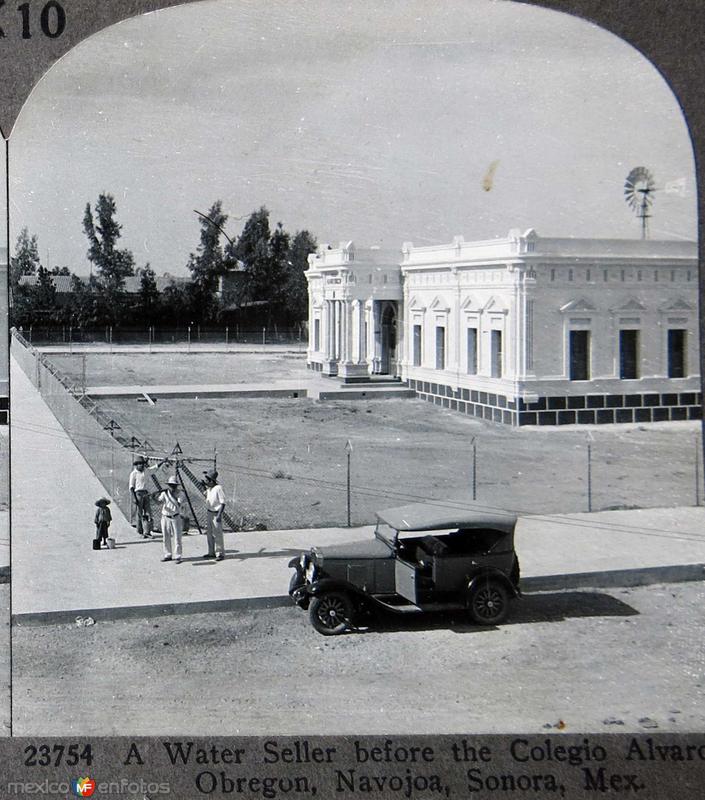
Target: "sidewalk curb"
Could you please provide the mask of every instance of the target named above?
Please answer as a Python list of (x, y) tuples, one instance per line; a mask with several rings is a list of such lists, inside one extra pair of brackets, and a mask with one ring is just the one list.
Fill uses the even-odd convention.
[[(151, 618), (172, 615), (227, 612), (288, 607), (294, 605), (288, 595), (258, 597), (135, 606), (22, 613), (12, 615), (12, 624), (20, 626), (63, 624), (73, 623), (77, 617), (91, 617), (97, 622)], [(530, 577), (522, 580), (522, 591), (527, 594), (581, 588), (608, 588), (641, 586), (665, 583), (693, 582), (705, 580), (705, 564), (694, 564), (621, 570)]]
[(642, 586), (663, 583), (679, 583), (705, 580), (705, 563), (662, 566), (630, 569), (529, 577), (521, 580), (521, 589), (526, 593), (590, 587), (591, 588), (608, 588)]
[(17, 626), (61, 624), (74, 623), (77, 617), (91, 617), (97, 622), (151, 618), (165, 616), (236, 611), (241, 609), (252, 610), (292, 606), (293, 602), (288, 595), (278, 596), (228, 599), (222, 600), (206, 600), (193, 602), (85, 609), (21, 613), (12, 615), (12, 624)]

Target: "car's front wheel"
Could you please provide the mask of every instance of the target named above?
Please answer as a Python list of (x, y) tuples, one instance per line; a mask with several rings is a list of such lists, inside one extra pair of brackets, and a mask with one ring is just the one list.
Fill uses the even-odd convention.
[(509, 592), (501, 582), (492, 579), (482, 580), (473, 587), (468, 595), (467, 606), (470, 617), (476, 623), (482, 625), (498, 625), (506, 620), (509, 609)]
[(321, 594), (312, 599), (309, 610), (310, 620), (315, 630), (324, 635), (333, 635), (342, 633), (350, 626), (353, 610), (353, 605), (349, 596), (343, 592), (328, 591)]

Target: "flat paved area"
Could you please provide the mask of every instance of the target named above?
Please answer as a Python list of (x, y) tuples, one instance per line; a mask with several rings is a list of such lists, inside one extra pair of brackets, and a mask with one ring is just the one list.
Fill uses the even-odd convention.
[(91, 386), (86, 387), (86, 394), (96, 399), (141, 397), (148, 394), (152, 398), (164, 397), (173, 398), (224, 397), (251, 397), (259, 395), (265, 397), (274, 397), (278, 395), (317, 399), (327, 395), (343, 398), (347, 395), (362, 395), (370, 399), (391, 396), (414, 396), (413, 390), (401, 385), (396, 386), (392, 385), (342, 385), (313, 375), (308, 379), (271, 381), (264, 383), (199, 384), (168, 385), (158, 384)]
[(10, 542), (9, 519), (9, 510), (0, 508), (0, 576), (10, 566)]
[(10, 691), (11, 678), (10, 619), (10, 584), (0, 584), (0, 737), (10, 735), (11, 706)]
[(705, 731), (705, 588), (701, 582), (625, 589), (571, 591), (532, 595), (514, 603), (510, 621), (499, 628), (477, 629), (460, 617), (379, 618), (368, 631), (324, 638), (312, 630), (305, 613), (294, 607), (98, 623), (94, 626), (58, 625), (14, 629), (14, 731), (15, 735), (182, 734), (347, 734), (523, 732), (551, 733), (562, 719), (567, 733)]
[[(226, 534), (227, 559), (220, 563), (204, 560), (205, 536), (185, 536), (183, 563), (161, 563), (161, 541), (142, 541), (114, 506), (111, 533), (118, 542), (115, 550), (92, 551), (94, 503), (105, 491), (21, 370), (13, 363), (13, 417), (12, 438), (13, 468), (13, 614), (17, 620), (55, 612), (92, 612), (129, 607), (148, 607), (187, 603), (260, 600), (284, 603), (290, 574), (286, 563), (302, 549), (372, 536), (370, 528), (351, 530), (343, 528)], [(524, 518), (519, 522), (516, 545), (524, 577), (705, 563), (705, 508), (674, 508)]]

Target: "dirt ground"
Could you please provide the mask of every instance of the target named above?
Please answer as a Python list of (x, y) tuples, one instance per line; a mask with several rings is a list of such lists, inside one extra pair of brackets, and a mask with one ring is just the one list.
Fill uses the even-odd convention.
[[(476, 443), (476, 499), (484, 504), (531, 514), (588, 511), (588, 463), (585, 427), (512, 429), (469, 418), (415, 399), (344, 401), (261, 399), (253, 400), (217, 399), (160, 399), (154, 408), (134, 399), (104, 401), (124, 427), (170, 451), (178, 440), (186, 455), (209, 458), (217, 448), (217, 462), (225, 491), (235, 511), (272, 529), (335, 526), (346, 523), (346, 441), (351, 441), (351, 524), (373, 523), (375, 510), (425, 499), (470, 500), (473, 492), (473, 436)], [(695, 505), (695, 452), (698, 422), (593, 427), (591, 449), (592, 511), (609, 508)]]
[(204, 353), (164, 352), (148, 354), (123, 353), (51, 354), (51, 359), (59, 369), (80, 385), (83, 379), (83, 363), (85, 358), (85, 378), (87, 386), (196, 384), (253, 383), (294, 379), (306, 374), (305, 353), (278, 353), (274, 352), (252, 353)]
[(304, 612), (291, 608), (108, 622), (86, 628), (70, 625), (14, 628), (14, 735), (66, 735), (79, 729), (83, 735), (151, 735), (189, 731), (190, 735), (223, 734), (311, 734), (547, 731), (563, 720), (566, 732), (695, 731), (705, 728), (705, 586), (700, 583), (622, 589), (571, 591), (530, 595), (515, 603), (508, 623), (499, 628), (477, 629), (460, 616), (380, 617), (369, 630), (325, 638), (313, 631)]

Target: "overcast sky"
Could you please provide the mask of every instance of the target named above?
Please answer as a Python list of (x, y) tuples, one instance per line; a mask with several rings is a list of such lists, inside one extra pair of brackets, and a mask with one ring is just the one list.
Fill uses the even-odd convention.
[[(653, 238), (696, 238), (694, 164), (686, 126), (673, 94), (653, 67), (635, 50), (608, 33), (577, 18), (504, 0), (410, 1), (340, 0), (209, 0), (136, 18), (108, 29), (78, 46), (44, 77), (24, 107), (10, 141), (11, 243), (24, 225), (38, 235), (43, 262), (88, 272), (82, 221), (85, 204), (105, 191), (115, 195), (125, 245), (133, 249), (138, 266), (149, 261), (158, 273), (184, 274), (188, 255), (198, 242), (197, 209), (204, 211), (218, 198), (231, 217), (226, 230), (235, 237), (245, 216), (262, 204), (291, 231), (307, 227), (322, 243), (353, 239), (359, 245), (398, 249), (405, 240), (420, 245), (447, 242), (456, 234), (483, 239), (506, 235), (509, 229), (535, 227), (540, 235), (638, 238), (640, 225), (623, 200), (624, 179), (632, 167), (644, 165), (654, 173), (658, 187), (685, 177), (685, 196), (657, 192), (652, 227)], [(498, 161), (491, 190), (483, 190), (483, 179), (492, 163)]]

